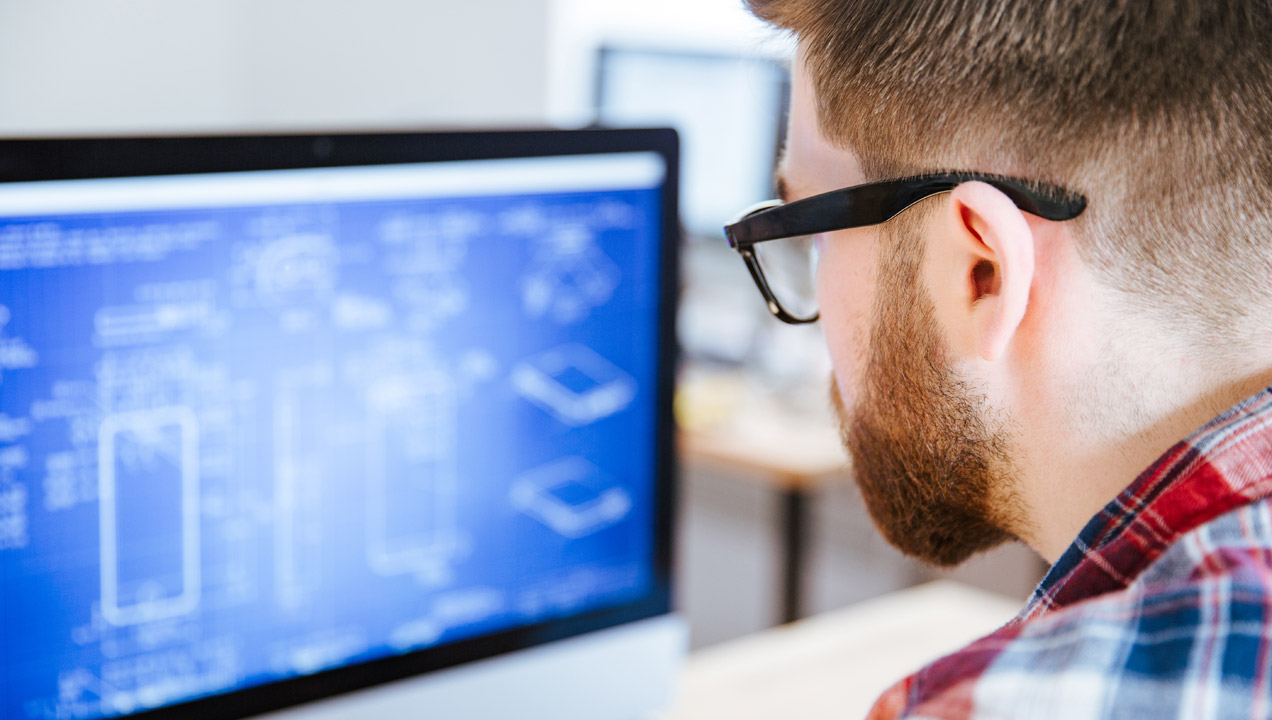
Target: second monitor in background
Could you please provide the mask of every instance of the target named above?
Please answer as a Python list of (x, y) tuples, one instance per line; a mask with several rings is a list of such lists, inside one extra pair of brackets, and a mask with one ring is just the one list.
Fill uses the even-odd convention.
[(681, 218), (692, 236), (718, 237), (738, 209), (773, 196), (773, 172), (785, 132), (785, 111), (789, 96), (788, 73), (782, 63), (768, 58), (649, 49), (605, 47), (600, 50), (595, 98), (597, 120), (606, 126), (625, 127), (670, 125), (677, 129), (681, 135), (683, 172)]

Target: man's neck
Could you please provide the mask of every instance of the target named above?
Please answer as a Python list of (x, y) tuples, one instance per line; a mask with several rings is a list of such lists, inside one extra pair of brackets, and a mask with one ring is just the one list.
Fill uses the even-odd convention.
[(1234, 404), (1272, 384), (1272, 363), (1253, 363), (1224, 377), (1217, 376), (1214, 365), (1202, 364), (1201, 358), (1182, 357), (1164, 363), (1160, 354), (1154, 361), (1130, 371), (1130, 364), (1110, 363), (1114, 372), (1101, 372), (1104, 378), (1085, 377), (1060, 400), (1029, 414), (1035, 433), (1022, 432), (1017, 454), (1023, 478), (1020, 489), (1030, 521), (1021, 538), (1050, 562), (1058, 560), (1088, 521), (1169, 449)]

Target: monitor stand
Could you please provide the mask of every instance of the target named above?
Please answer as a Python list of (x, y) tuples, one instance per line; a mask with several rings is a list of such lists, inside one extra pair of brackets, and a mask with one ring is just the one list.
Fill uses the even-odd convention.
[(261, 720), (361, 720), (367, 718), (401, 718), (426, 717), (453, 720), (489, 720), (508, 717), (520, 720), (644, 720), (670, 705), (673, 686), (687, 649), (687, 623), (678, 615), (664, 615), (424, 675), (261, 716)]

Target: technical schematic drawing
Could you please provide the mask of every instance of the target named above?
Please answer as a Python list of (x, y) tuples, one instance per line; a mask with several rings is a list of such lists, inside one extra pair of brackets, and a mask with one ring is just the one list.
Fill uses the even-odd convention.
[(0, 412), (0, 443), (8, 444), (17, 442), (32, 431), (33, 424), (29, 417), (23, 417), (16, 418), (8, 416), (5, 412)]
[(210, 332), (223, 328), (226, 316), (216, 308), (216, 284), (207, 280), (146, 283), (134, 288), (132, 303), (100, 306), (93, 316), (94, 344), (100, 347), (111, 347), (155, 343), (170, 338), (170, 334), (195, 330)]
[(311, 232), (293, 234), (271, 241), (262, 248), (255, 270), (255, 286), (259, 295), (269, 303), (284, 304), (309, 301), (326, 296), (334, 288), (338, 253), (333, 239), (325, 234)]
[(630, 230), (638, 227), (642, 219), (642, 212), (630, 203), (612, 199), (605, 199), (595, 204), (593, 212), (593, 222), (598, 226), (619, 229)]
[[(368, 168), (320, 169), (313, 184), (288, 170), (278, 196), (213, 192), (190, 204), (154, 184), (155, 200), (62, 214), (0, 221), (0, 638), (0, 718), (96, 718), (135, 714), (432, 646), (444, 646), (626, 601), (647, 584), (648, 444), (631, 442), (657, 428), (658, 388), (644, 385), (658, 365), (646, 338), (655, 316), (642, 276), (657, 270), (662, 206), (656, 188), (612, 186), (598, 164), (580, 188), (558, 191), (532, 172), (525, 190), (506, 195), (447, 173), (380, 194)], [(4, 265), (9, 236), (21, 256)]]
[(569, 456), (532, 470), (516, 478), (511, 486), (509, 499), (515, 508), (542, 523), (564, 537), (575, 539), (594, 533), (618, 523), (626, 517), (632, 508), (632, 500), (628, 492), (586, 459), (578, 456)]
[(38, 363), (38, 355), (32, 347), (20, 338), (6, 336), (5, 329), (12, 317), (11, 312), (8, 307), (0, 304), (0, 383), (4, 381), (5, 370), (29, 368), (35, 367)]
[(607, 303), (622, 278), (617, 265), (597, 247), (591, 231), (580, 225), (565, 225), (551, 229), (547, 235), (537, 240), (534, 256), (521, 281), (522, 308), (531, 319), (547, 317), (562, 325), (577, 323), (587, 317), (592, 309)]
[[(25, 547), (29, 542), (29, 493), (26, 486), (17, 479), (18, 472), (27, 465), (29, 458), (25, 448), (21, 446), (12, 445), (0, 449), (0, 551)], [(0, 421), (6, 416), (0, 415)]]
[(331, 308), (331, 323), (337, 328), (348, 331), (365, 331), (381, 329), (391, 325), (393, 318), (393, 309), (387, 302), (351, 292), (341, 292), (334, 298)]
[(581, 426), (607, 417), (628, 407), (636, 397), (637, 383), (632, 377), (586, 346), (576, 343), (570, 343), (539, 354), (517, 364), (512, 371), (511, 381), (516, 392), (570, 426)]
[(241, 663), (240, 652), (226, 637), (192, 642), (187, 646), (154, 651), (139, 655), (106, 661), (97, 667), (74, 667), (58, 671), (56, 702), (47, 714), (56, 717), (84, 717), (83, 708), (98, 704), (107, 716), (128, 715), (229, 686), (236, 680)]
[(405, 651), (434, 644), (440, 639), (448, 628), (459, 627), (481, 621), (507, 609), (509, 603), (507, 593), (497, 588), (486, 586), (477, 586), (441, 592), (435, 595), (428, 612), (417, 617), (410, 618), (392, 628), (389, 633), (389, 644), (399, 651)]
[(118, 627), (184, 615), (198, 608), (200, 597), (199, 456), (197, 417), (188, 407), (171, 406), (110, 414), (102, 420), (98, 434), (99, 501), (101, 563), (101, 612), (106, 621)]
[(277, 315), (281, 327), (285, 332), (296, 333), (313, 329), (320, 319), (320, 310), (335, 293), (339, 279), (340, 251), (335, 239), (337, 223), (335, 209), (317, 207), (307, 209), (277, 210), (265, 213), (247, 222), (247, 234), (256, 240), (236, 248), (235, 264), (231, 271), (232, 299), (237, 306), (267, 308)]
[(424, 617), (401, 623), (390, 631), (388, 638), (388, 643), (400, 653), (434, 644), (442, 637), (445, 627), (431, 617)]
[(367, 642), (361, 631), (355, 628), (336, 628), (328, 627), (276, 643), (269, 647), (270, 665), (277, 668), (286, 668), (292, 671), (307, 674), (338, 665), (366, 650)]
[(379, 575), (413, 574), (437, 582), (444, 581), (457, 541), (457, 417), (455, 380), (439, 370), (383, 377), (368, 388), (366, 553), (370, 568)]
[(403, 276), (397, 279), (393, 284), (394, 298), (411, 309), (407, 314), (408, 326), (418, 330), (429, 330), (438, 323), (461, 315), (468, 306), (468, 288), (461, 275), (438, 272), (430, 272)]
[(326, 502), (327, 474), (323, 450), (327, 445), (324, 431), (334, 419), (326, 401), (335, 374), (330, 366), (318, 364), (312, 366), (281, 371), (277, 377), (273, 411), (274, 469), (275, 588), (278, 603), (285, 608), (295, 608), (319, 588), (322, 580), (325, 541), (323, 509)]
[(381, 221), (378, 228), (380, 242), (385, 249), (383, 269), (393, 278), (392, 289), (395, 299), (408, 308), (408, 325), (415, 329), (426, 330), (441, 322), (458, 316), (470, 306), (470, 290), (461, 268), (467, 256), (469, 243), (486, 229), (486, 220), (481, 214), (459, 209), (450, 209), (429, 213), (396, 213)]
[(174, 303), (147, 305), (111, 306), (100, 308), (93, 320), (100, 345), (118, 345), (121, 338), (152, 338), (163, 333), (188, 329), (205, 323), (212, 317), (213, 309), (207, 302)]

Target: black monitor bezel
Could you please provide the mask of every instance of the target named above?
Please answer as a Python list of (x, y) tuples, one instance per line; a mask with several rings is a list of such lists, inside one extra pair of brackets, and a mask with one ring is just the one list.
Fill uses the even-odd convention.
[(150, 720), (248, 717), (298, 705), (665, 614), (671, 612), (672, 540), (677, 465), (675, 455), (672, 397), (677, 355), (675, 324), (679, 279), (678, 166), (679, 144), (674, 129), (520, 130), (444, 132), (386, 132), (329, 134), (223, 135), (90, 138), (47, 138), (0, 140), (0, 183), (381, 165), (485, 159), (544, 157), (610, 153), (655, 152), (663, 158), (668, 172), (662, 188), (662, 234), (655, 444), (656, 492), (654, 567), (655, 580), (650, 592), (635, 601), (404, 654), (209, 696), (123, 717)]

